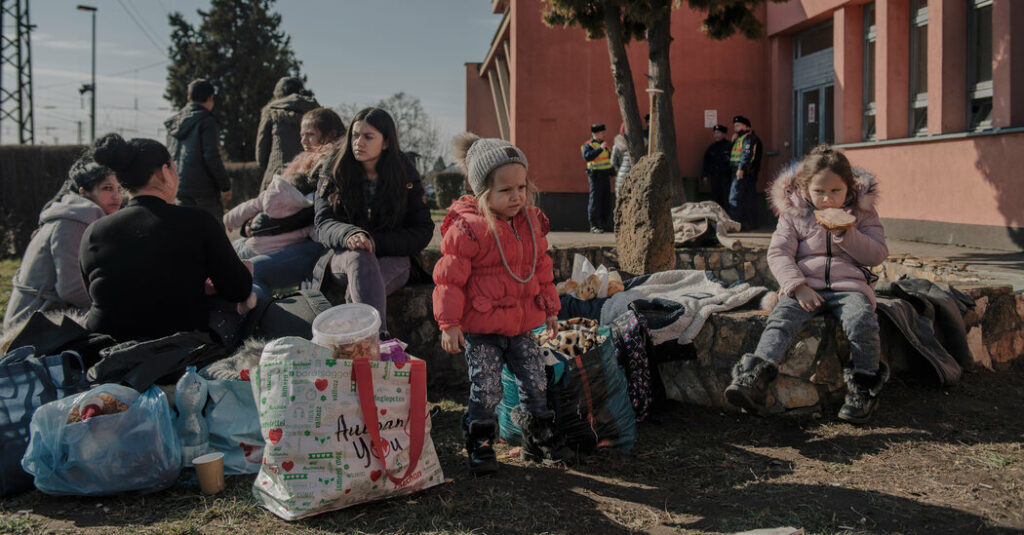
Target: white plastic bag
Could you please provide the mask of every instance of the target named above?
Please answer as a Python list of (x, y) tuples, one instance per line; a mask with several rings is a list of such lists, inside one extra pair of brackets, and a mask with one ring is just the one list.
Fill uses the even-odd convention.
[[(602, 264), (596, 268), (586, 257), (578, 253), (574, 255), (571, 279), (576, 282), (575, 290), (571, 293), (581, 299), (588, 300), (596, 297), (601, 298), (608, 297), (609, 279), (616, 278), (621, 282), (621, 277), (611, 277), (614, 272)], [(596, 282), (587, 283), (591, 276), (596, 276)]]

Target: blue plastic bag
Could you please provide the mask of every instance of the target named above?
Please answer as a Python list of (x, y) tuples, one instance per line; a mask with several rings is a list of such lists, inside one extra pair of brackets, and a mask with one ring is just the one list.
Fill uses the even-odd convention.
[(207, 379), (209, 400), (203, 413), (209, 429), (209, 445), (212, 450), (224, 453), (224, 468), (227, 475), (258, 473), (263, 459), (263, 450), (265, 443), (260, 426), (259, 417), (250, 381), (219, 379)]
[[(141, 395), (131, 388), (113, 384), (104, 384), (82, 393), (45, 404), (34, 413), (30, 426), (30, 442), (22, 462), (23, 469), (34, 476), (35, 486), (44, 493), (58, 495), (104, 495), (130, 491), (149, 492), (164, 489), (175, 483), (181, 470), (181, 447), (174, 429), (170, 407), (162, 391), (154, 386)], [(128, 409), (118, 413), (97, 415), (83, 421), (67, 423), (71, 411), (100, 394), (107, 394), (129, 405)]]

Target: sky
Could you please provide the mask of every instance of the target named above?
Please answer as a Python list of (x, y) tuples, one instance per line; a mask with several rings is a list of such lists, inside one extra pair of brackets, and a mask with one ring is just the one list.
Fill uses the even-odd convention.
[[(281, 28), (289, 37), (309, 87), (322, 105), (332, 107), (343, 103), (370, 104), (400, 91), (419, 98), (444, 137), (452, 136), (465, 128), (465, 62), (482, 62), (502, 16), (491, 12), (491, 0), (278, 0), (273, 9), (282, 16)], [(174, 112), (164, 97), (170, 29), (167, 14), (179, 10), (194, 26), (199, 24), (197, 9), (208, 9), (210, 0), (31, 0), (31, 23), (37, 25), (31, 37), (36, 144), (79, 143), (79, 121), (84, 143), (89, 141), (89, 95), (80, 96), (79, 87), (90, 80), (91, 42), (91, 14), (75, 8), (82, 3), (96, 7), (97, 136), (114, 130), (128, 137), (166, 138), (161, 122)], [(17, 138), (14, 123), (2, 121), (2, 143), (11, 143)], [(4, 65), (3, 82), (5, 88), (14, 81), (14, 70)]]

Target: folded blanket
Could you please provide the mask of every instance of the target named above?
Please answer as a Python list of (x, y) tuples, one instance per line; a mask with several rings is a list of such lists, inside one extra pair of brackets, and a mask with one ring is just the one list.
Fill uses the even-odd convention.
[(680, 307), (671, 324), (660, 326), (650, 325), (652, 341), (656, 345), (673, 339), (682, 344), (691, 343), (712, 313), (735, 309), (768, 292), (767, 288), (746, 283), (738, 283), (728, 287), (716, 279), (711, 279), (705, 271), (689, 270), (673, 270), (653, 274), (642, 284), (609, 297), (601, 310), (601, 324), (606, 325), (627, 310), (629, 304), (637, 300), (657, 301), (660, 306), (673, 303)]
[(717, 239), (724, 247), (735, 250), (741, 247), (740, 239), (727, 236), (729, 232), (740, 232), (741, 224), (729, 217), (724, 208), (712, 201), (686, 203), (671, 209), (674, 232), (674, 240), (677, 245), (681, 245), (694, 242), (709, 231), (709, 226), (714, 226)]

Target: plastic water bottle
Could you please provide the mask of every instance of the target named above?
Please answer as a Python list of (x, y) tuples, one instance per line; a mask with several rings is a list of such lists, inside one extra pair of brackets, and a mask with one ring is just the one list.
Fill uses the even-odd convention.
[(175, 391), (175, 403), (178, 414), (175, 426), (182, 448), (183, 466), (192, 467), (192, 459), (209, 452), (209, 431), (207, 423), (201, 412), (206, 402), (208, 394), (208, 386), (206, 380), (199, 375), (194, 366), (190, 366), (176, 384)]

